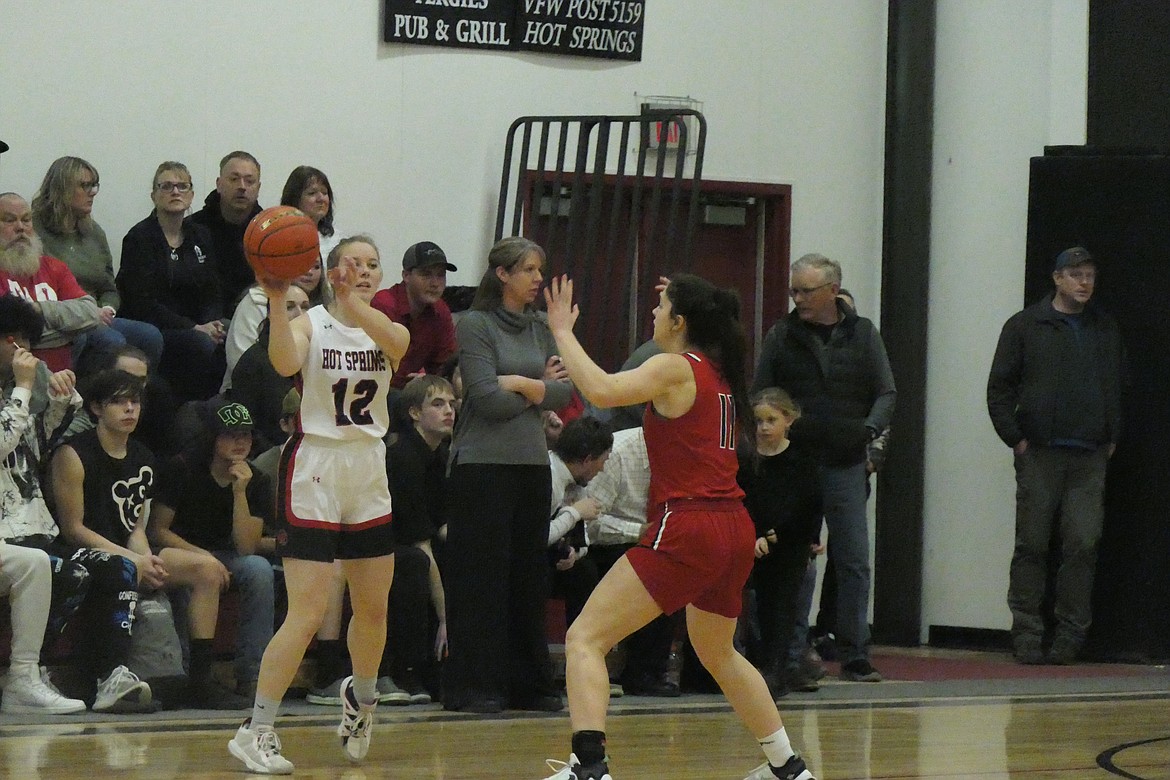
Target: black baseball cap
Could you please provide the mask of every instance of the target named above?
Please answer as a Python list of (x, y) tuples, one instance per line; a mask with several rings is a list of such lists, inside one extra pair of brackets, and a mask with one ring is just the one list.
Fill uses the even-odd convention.
[(0, 140), (0, 153), (8, 151), (10, 147), (4, 141)]
[(441, 248), (432, 242), (426, 241), (414, 244), (407, 249), (403, 257), (403, 270), (407, 271), (437, 265), (444, 265), (447, 271), (457, 271), (457, 267), (447, 261), (446, 255)]
[(1059, 271), (1066, 268), (1078, 266), (1084, 264), (1095, 264), (1095, 260), (1091, 254), (1085, 248), (1077, 246), (1062, 251), (1056, 258), (1054, 270)]
[(251, 432), (254, 427), (252, 416), (246, 406), (237, 402), (223, 402), (213, 409), (209, 419), (210, 427), (213, 433), (217, 436), (224, 434), (240, 432)]

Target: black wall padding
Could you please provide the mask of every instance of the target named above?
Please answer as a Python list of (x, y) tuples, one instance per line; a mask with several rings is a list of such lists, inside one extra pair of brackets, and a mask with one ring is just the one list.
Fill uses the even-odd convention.
[(1165, 146), (1170, 143), (1170, 44), (1170, 4), (1164, 0), (1091, 0), (1089, 6), (1087, 117), (1087, 143), (1099, 146)]
[(1170, 156), (1094, 154), (1088, 149), (1084, 155), (1048, 155), (1031, 161), (1025, 299), (1029, 304), (1052, 290), (1051, 267), (1059, 250), (1083, 244), (1098, 260), (1099, 277), (1095, 297), (1118, 320), (1128, 353), (1128, 383), (1124, 398), (1125, 429), (1107, 479), (1105, 525), (1100, 551), (1094, 598), (1094, 620), (1086, 650), (1092, 656), (1107, 659), (1153, 661), (1170, 659)]

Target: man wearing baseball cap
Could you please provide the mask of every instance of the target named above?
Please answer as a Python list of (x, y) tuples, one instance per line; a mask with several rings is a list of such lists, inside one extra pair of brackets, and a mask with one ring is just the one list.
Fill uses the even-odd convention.
[(400, 389), (414, 376), (437, 373), (444, 363), (454, 354), (456, 347), (454, 326), (450, 310), (442, 298), (446, 285), (446, 272), (457, 270), (456, 266), (450, 263), (442, 249), (432, 242), (424, 241), (413, 245), (407, 249), (403, 257), (402, 282), (378, 292), (371, 301), (371, 306), (383, 312), (392, 320), (405, 325), (410, 333), (410, 345), (391, 381), (391, 388)]
[[(1120, 388), (1124, 353), (1119, 330), (1113, 318), (1091, 302), (1098, 273), (1096, 260), (1080, 246), (1066, 249), (1057, 256), (1053, 272), (1054, 292), (1010, 318), (1002, 329), (987, 385), (987, 406), (997, 434), (1014, 452), (1017, 484), (1015, 548), (1010, 570), (1008, 601), (1013, 616), (1012, 635), (1016, 660), (1025, 664), (1067, 664), (1075, 662), (1091, 621), (1091, 599), (1099, 539), (1104, 517), (1103, 499), (1106, 467), (1121, 433)], [(1058, 576), (1055, 580), (1055, 624), (1048, 638), (1041, 607), (1045, 599), (1050, 547), (1058, 519), (1061, 544)]]
[[(202, 709), (238, 709), (248, 707), (253, 697), (262, 655), (273, 634), (275, 602), (274, 575), (271, 560), (276, 541), (263, 530), (273, 525), (275, 503), (270, 482), (249, 463), (254, 423), (248, 408), (238, 402), (221, 402), (203, 407), (206, 441), (175, 456), (159, 471), (147, 530), (168, 572), (167, 587), (191, 588), (188, 624), (190, 635), (190, 682), (185, 705)], [(229, 582), (241, 596), (236, 636), (235, 691), (220, 686), (211, 675), (220, 596)]]

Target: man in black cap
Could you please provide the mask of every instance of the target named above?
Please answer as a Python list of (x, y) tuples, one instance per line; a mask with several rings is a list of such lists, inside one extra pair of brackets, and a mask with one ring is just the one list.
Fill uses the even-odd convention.
[[(263, 653), (274, 632), (274, 570), (267, 556), (274, 552), (274, 539), (264, 533), (265, 523), (271, 527), (276, 504), (267, 477), (253, 470), (247, 459), (252, 447), (253, 420), (247, 407), (235, 402), (221, 402), (206, 409), (207, 437), (201, 446), (190, 447), (171, 459), (159, 473), (147, 531), (169, 574), (165, 587), (188, 587), (191, 591), (188, 618), (190, 634), (190, 685), (186, 705), (206, 709), (236, 709), (250, 706)], [(211, 672), (220, 596), (230, 583), (238, 592), (240, 605), (235, 666), (236, 692), (224, 689), (212, 680)]]
[(371, 301), (371, 306), (383, 312), (392, 320), (406, 326), (410, 333), (410, 345), (391, 381), (391, 388), (400, 389), (412, 378), (419, 375), (438, 373), (443, 364), (454, 354), (456, 347), (453, 319), (449, 308), (442, 298), (446, 285), (446, 273), (458, 269), (448, 262), (444, 251), (432, 242), (424, 241), (411, 246), (406, 251), (403, 258), (402, 282), (378, 292)]
[[(1093, 580), (1104, 515), (1103, 499), (1106, 467), (1121, 433), (1120, 388), (1124, 353), (1118, 327), (1108, 314), (1090, 302), (1097, 277), (1096, 261), (1084, 247), (1073, 247), (1058, 254), (1053, 273), (1055, 292), (1010, 318), (1002, 329), (987, 385), (987, 407), (998, 436), (1014, 451), (1017, 482), (1017, 501), (1015, 546), (1010, 572), (1008, 603), (1013, 615), (1012, 635), (1016, 660), (1024, 664), (1074, 663), (1090, 624)], [(1055, 624), (1045, 656), (1045, 625), (1041, 609), (1047, 584), (1049, 552), (1058, 516), (1061, 547), (1054, 594)]]

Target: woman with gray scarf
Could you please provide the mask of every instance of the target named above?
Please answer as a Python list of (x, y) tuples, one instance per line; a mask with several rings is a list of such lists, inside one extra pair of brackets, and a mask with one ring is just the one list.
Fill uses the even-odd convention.
[(445, 574), (447, 589), (449, 656), (443, 677), (443, 706), (449, 710), (488, 713), (509, 709), (556, 711), (564, 706), (553, 680), (544, 626), (544, 612), (548, 591), (546, 551), (551, 479), (541, 411), (565, 407), (572, 392), (543, 314), (533, 308), (543, 282), (545, 250), (525, 238), (513, 237), (500, 240), (489, 253), (488, 265), (471, 308), (457, 326), (458, 358), (464, 386), (463, 404), (455, 425), (449, 468), (451, 498)]

